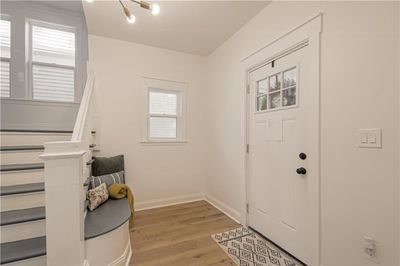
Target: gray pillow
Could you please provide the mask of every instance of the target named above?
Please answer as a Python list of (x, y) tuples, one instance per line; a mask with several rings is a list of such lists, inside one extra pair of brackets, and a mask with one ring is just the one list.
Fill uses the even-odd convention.
[(120, 172), (113, 173), (105, 175), (99, 176), (94, 176), (90, 177), (90, 182), (89, 184), (90, 188), (88, 189), (92, 189), (95, 188), (99, 186), (104, 182), (107, 188), (114, 183), (123, 184), (125, 183), (124, 175), (124, 171), (120, 171)]
[(94, 160), (92, 164), (92, 175), (95, 176), (101, 176), (125, 170), (124, 169), (124, 155), (117, 155), (119, 156), (109, 157), (93, 157)]

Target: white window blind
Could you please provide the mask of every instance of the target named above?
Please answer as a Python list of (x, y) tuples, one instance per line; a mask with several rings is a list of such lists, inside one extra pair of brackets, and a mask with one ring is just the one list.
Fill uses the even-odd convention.
[(150, 91), (150, 113), (155, 114), (161, 114), (165, 115), (167, 114), (172, 115), (176, 115), (177, 113), (177, 94), (175, 93), (162, 92)]
[(179, 92), (156, 89), (150, 89), (149, 94), (149, 139), (177, 139), (177, 132), (178, 116), (179, 112), (178, 109)]
[(164, 117), (157, 117), (151, 116), (150, 119), (150, 136), (152, 139), (167, 138), (176, 138), (177, 136), (177, 120), (176, 118)]
[(31, 53), (32, 59), (32, 75), (33, 99), (38, 100), (73, 102), (75, 97), (75, 38), (75, 34), (72, 32), (45, 27), (33, 25), (31, 26), (32, 35)]
[(11, 45), (10, 36), (11, 24), (9, 20), (0, 19), (0, 49), (1, 53), (0, 72), (0, 97), (6, 97), (6, 98), (10, 97), (10, 43)]

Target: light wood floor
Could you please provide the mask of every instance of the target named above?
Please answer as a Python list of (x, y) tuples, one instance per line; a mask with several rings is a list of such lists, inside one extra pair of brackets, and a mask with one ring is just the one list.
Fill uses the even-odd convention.
[(135, 224), (131, 231), (131, 240), (133, 252), (131, 265), (138, 266), (184, 266), (195, 265), (199, 266), (216, 265), (235, 265), (226, 254), (210, 237), (213, 234), (237, 228), (239, 225), (214, 207), (205, 201), (195, 202), (141, 211), (137, 212), (135, 216)]

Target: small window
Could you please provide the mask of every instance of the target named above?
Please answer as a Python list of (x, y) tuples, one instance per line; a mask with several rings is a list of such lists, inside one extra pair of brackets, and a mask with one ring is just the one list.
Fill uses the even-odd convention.
[(1, 18), (0, 23), (0, 42), (1, 50), (0, 73), (0, 97), (5, 98), (10, 98), (10, 60), (11, 56), (10, 49), (11, 45), (10, 37), (11, 25), (10, 21), (5, 19)]
[(168, 91), (160, 89), (153, 89), (152, 87), (149, 91), (149, 139), (177, 139), (178, 106), (179, 92), (175, 91)]
[(284, 109), (297, 106), (297, 67), (294, 67), (287, 70), (277, 73), (257, 82), (256, 95), (256, 111), (270, 111), (275, 110)]
[(33, 22), (31, 24), (31, 69), (31, 78), (33, 98), (35, 100), (71, 102), (75, 102), (75, 34), (72, 29), (66, 30), (60, 26), (37, 24)]
[(146, 141), (180, 141), (184, 140), (184, 136), (185, 108), (184, 109), (185, 92), (184, 88), (185, 84), (176, 82), (151, 79), (145, 78), (145, 87), (147, 98), (147, 107), (146, 111), (147, 115), (146, 121), (147, 131)]

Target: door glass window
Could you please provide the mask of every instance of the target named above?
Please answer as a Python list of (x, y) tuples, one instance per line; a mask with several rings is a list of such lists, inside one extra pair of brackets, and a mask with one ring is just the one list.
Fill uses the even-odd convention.
[(280, 107), (281, 99), (281, 93), (279, 90), (278, 92), (270, 93), (269, 96), (269, 100), (268, 109), (275, 109)]
[(297, 75), (296, 74), (296, 68), (291, 68), (293, 69), (286, 70), (283, 74), (283, 87), (285, 88), (289, 87), (296, 86)]
[(269, 78), (269, 91), (271, 92), (275, 91), (280, 90), (281, 84), (281, 77), (280, 79), (281, 74), (279, 73), (275, 75), (274, 75)]
[(268, 78), (267, 78), (257, 82), (257, 111), (262, 111), (267, 109), (267, 98), (268, 82)]
[(288, 69), (270, 76), (264, 79), (257, 82), (256, 95), (256, 111), (264, 111), (282, 109), (291, 107), (296, 106), (297, 102), (297, 67), (293, 67)]
[(281, 73), (277, 73), (269, 78), (269, 86), (268, 105), (268, 109), (275, 109), (280, 107), (281, 97), (281, 91), (280, 93), (281, 87), (281, 79), (282, 75)]
[(292, 87), (294, 88), (291, 88), (283, 90), (282, 102), (282, 106), (284, 107), (296, 105), (296, 87)]
[(296, 68), (292, 68), (283, 72), (283, 81), (282, 102), (282, 106), (285, 107), (296, 105), (296, 94), (297, 74), (297, 70)]

